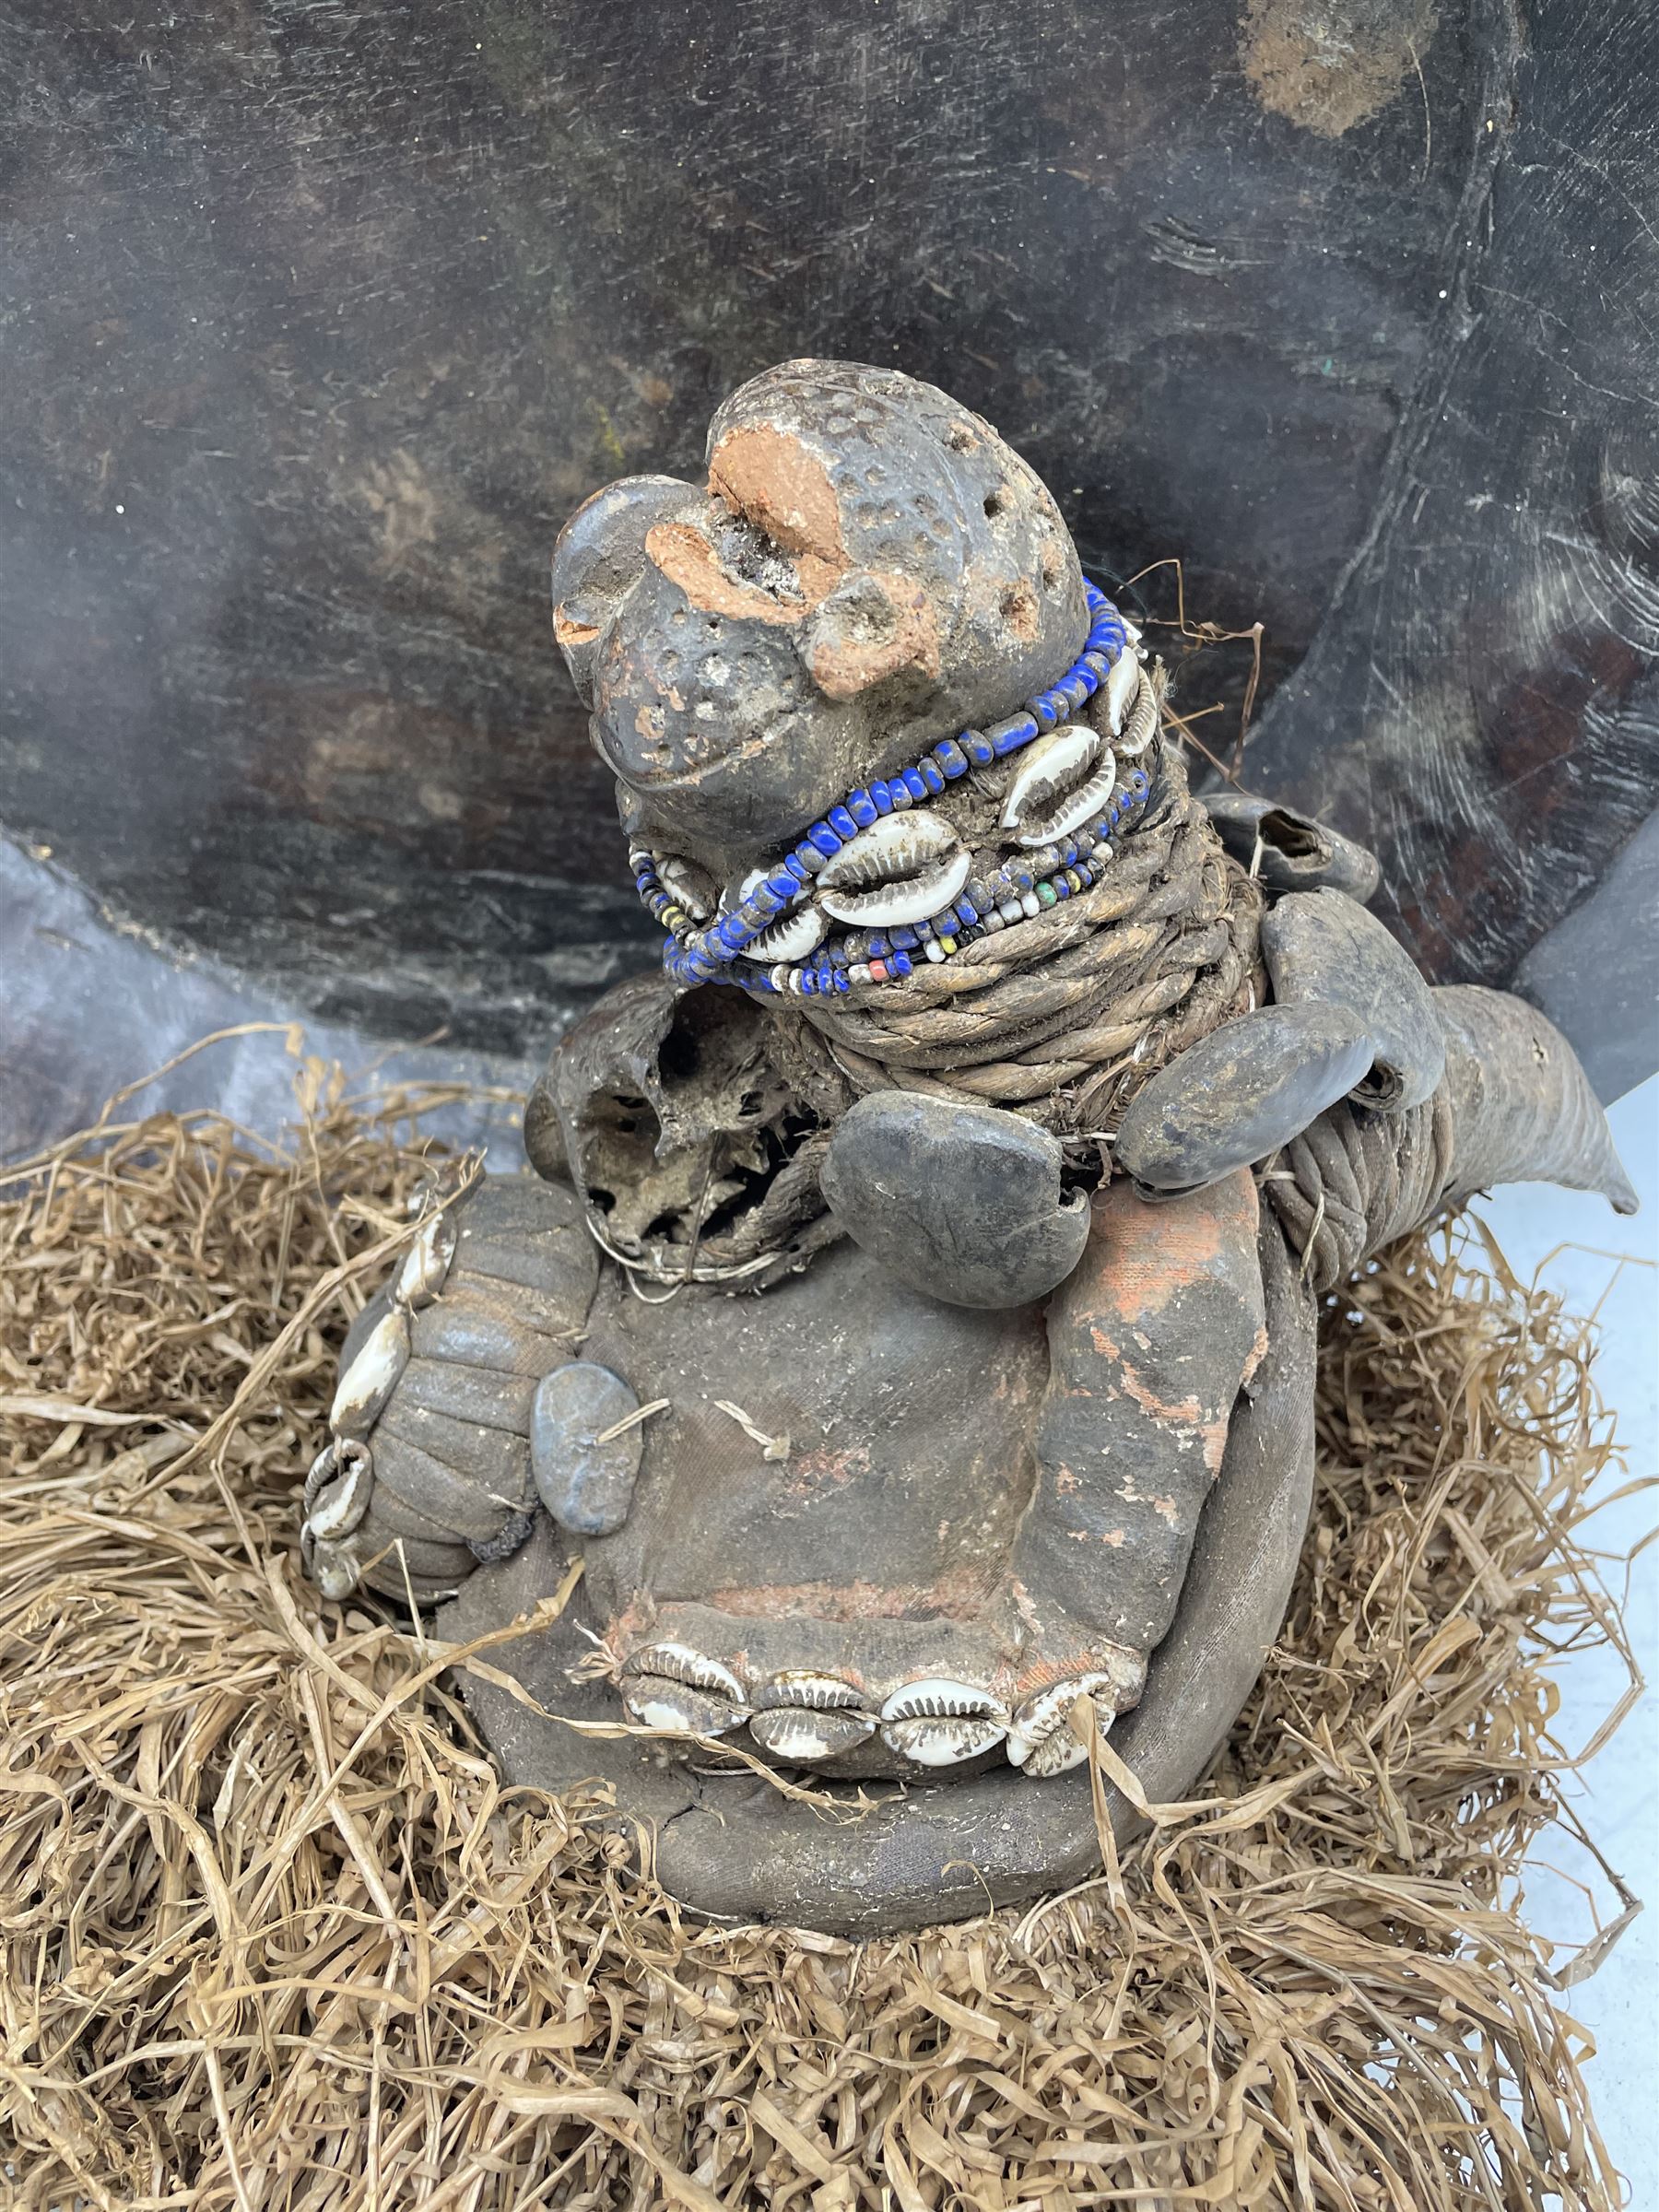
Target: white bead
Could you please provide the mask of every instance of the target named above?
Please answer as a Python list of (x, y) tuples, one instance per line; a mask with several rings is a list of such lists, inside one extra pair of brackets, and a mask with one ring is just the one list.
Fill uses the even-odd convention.
[(1005, 923), (1010, 924), (1019, 922), (1023, 917), (1023, 909), (1019, 899), (1012, 897), (1001, 902), (998, 911)]
[(1033, 890), (1023, 894), (1019, 902), (1021, 912), (1028, 918), (1034, 918), (1041, 912), (1041, 903)]
[(925, 956), (929, 961), (935, 962), (943, 961), (946, 956), (937, 939), (929, 938), (924, 946)]

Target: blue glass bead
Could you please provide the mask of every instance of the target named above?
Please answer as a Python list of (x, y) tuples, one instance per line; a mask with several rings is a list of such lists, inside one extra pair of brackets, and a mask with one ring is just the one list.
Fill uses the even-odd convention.
[(1030, 700), (1030, 709), (1041, 729), (1046, 731), (1054, 727), (1058, 719), (1052, 695), (1046, 692)]
[(837, 971), (833, 974), (833, 985), (837, 992), (845, 993), (851, 989), (851, 979), (844, 971)]
[(916, 928), (909, 925), (902, 925), (893, 929), (890, 933), (891, 945), (897, 949), (912, 949), (919, 943)]
[(1039, 726), (1034, 714), (1023, 712), (1007, 718), (991, 727), (986, 733), (999, 758), (1027, 743), (1037, 735)]
[(894, 953), (891, 963), (894, 972), (901, 977), (908, 977), (912, 971), (912, 963), (908, 954), (901, 950)]
[(956, 738), (946, 738), (935, 747), (934, 753), (947, 779), (955, 780), (969, 771), (970, 761)]
[(913, 925), (915, 937), (920, 942), (924, 942), (932, 938), (935, 933), (932, 923), (924, 919)]
[(829, 810), (826, 818), (828, 824), (844, 842), (855, 835), (859, 826), (845, 806), (837, 806)]
[(770, 883), (761, 883), (750, 893), (741, 911), (746, 921), (753, 914), (757, 926), (762, 925), (775, 917), (789, 901), (788, 894), (781, 895), (772, 889)]
[(930, 794), (936, 794), (944, 789), (945, 776), (935, 759), (930, 757), (923, 759), (918, 765), (918, 771)]
[(832, 856), (841, 850), (842, 841), (826, 822), (820, 821), (812, 825), (807, 834), (811, 844), (821, 853), (827, 857)]
[(862, 787), (848, 794), (847, 808), (859, 827), (869, 827), (878, 818), (878, 811), (869, 792)]
[(1105, 594), (1090, 580), (1084, 578), (1084, 591), (1087, 606), (1092, 610), (1109, 604)]
[(918, 767), (904, 771), (903, 782), (913, 801), (921, 801), (928, 795), (928, 787)]
[(1034, 887), (1035, 879), (1030, 868), (1011, 867), (1008, 872), (1012, 888), (1021, 894), (1030, 891)]
[(1077, 843), (1075, 839), (1068, 836), (1060, 841), (1057, 850), (1061, 864), (1069, 865), (1077, 857)]
[(798, 893), (800, 887), (796, 878), (784, 868), (768, 878), (766, 888), (782, 905), (792, 902)]
[(978, 922), (980, 915), (979, 904), (967, 895), (958, 900), (956, 911), (964, 924), (971, 926)]
[(869, 938), (865, 958), (885, 958), (892, 951), (892, 946), (887, 935), (876, 934)]
[(972, 762), (979, 766), (990, 765), (996, 757), (995, 747), (985, 735), (976, 730), (967, 730), (962, 733), (961, 742)]
[(992, 896), (985, 880), (976, 878), (968, 883), (966, 895), (977, 908), (982, 910), (992, 902)]
[(869, 786), (871, 797), (881, 816), (891, 814), (893, 803), (889, 788), (885, 781), (877, 780)]
[(796, 847), (792, 857), (802, 877), (804, 882), (812, 879), (822, 866), (824, 857), (814, 845), (805, 841)]
[(847, 946), (843, 943), (831, 944), (829, 949), (829, 958), (832, 965), (839, 969), (848, 966), (851, 962), (853, 956)]
[(803, 970), (801, 973), (801, 988), (804, 994), (816, 994), (818, 988), (818, 981), (815, 972), (810, 970)]
[(888, 793), (895, 810), (907, 810), (914, 802), (914, 798), (903, 775), (899, 773), (888, 781)]
[(1058, 877), (1054, 879), (1053, 887), (1057, 900), (1066, 900), (1071, 894), (1070, 887), (1064, 877)]

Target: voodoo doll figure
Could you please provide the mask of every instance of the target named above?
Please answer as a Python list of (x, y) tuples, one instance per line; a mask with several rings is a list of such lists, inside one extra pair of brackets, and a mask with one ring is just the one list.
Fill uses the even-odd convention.
[(440, 1630), (463, 1641), (549, 1606), (463, 1686), (511, 1780), (559, 1788), (601, 1782), (669, 1887), (704, 1912), (857, 1930), (947, 1918), (1077, 1879), (1098, 1856), (1091, 1742), (1103, 1730), (1153, 1799), (1186, 1791), (1236, 1717), (1279, 1627), (1312, 1496), (1316, 1305), (1378, 1247), (1496, 1181), (1548, 1178), (1633, 1203), (1598, 1106), (1569, 1046), (1530, 1006), (1481, 987), (1431, 988), (1366, 903), (1378, 883), (1370, 854), (1309, 818), (1233, 791), (1200, 801), (1164, 728), (1165, 673), (1135, 624), (1085, 575), (1053, 499), (989, 425), (937, 390), (885, 369), (805, 359), (758, 376), (720, 406), (702, 482), (634, 477), (596, 493), (565, 527), (553, 559), (554, 631), (618, 791), (629, 869), (663, 936), (661, 971), (615, 989), (558, 1046), (525, 1114), (530, 1173), (431, 1189), (405, 1262), (349, 1335), (328, 1441), (306, 1487), (303, 1556), (323, 1590), (444, 1604)]

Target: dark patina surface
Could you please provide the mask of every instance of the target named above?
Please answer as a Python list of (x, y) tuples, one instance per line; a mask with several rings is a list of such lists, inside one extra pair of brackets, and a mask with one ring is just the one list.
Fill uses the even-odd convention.
[[(449, 1598), (445, 1631), (473, 1637), (561, 1590), (570, 1610), (516, 1640), (468, 1694), (512, 1780), (550, 1788), (603, 1779), (679, 1895), (700, 1909), (858, 1930), (936, 1918), (1071, 1880), (1100, 1849), (1088, 1747), (1109, 1727), (1155, 1796), (1185, 1791), (1235, 1711), (1282, 1617), (1310, 1496), (1316, 1300), (1380, 1247), (1487, 1182), (1547, 1175), (1634, 1204), (1601, 1111), (1569, 1045), (1532, 1006), (1480, 986), (1433, 989), (1367, 907), (1375, 861), (1311, 819), (1235, 806), (1218, 833), (1160, 732), (1164, 675), (1108, 601), (1085, 584), (1048, 491), (986, 423), (939, 391), (877, 366), (797, 359), (752, 380), (713, 414), (704, 481), (629, 477), (579, 509), (554, 555), (555, 628), (618, 789), (639, 892), (664, 931), (663, 972), (611, 992), (558, 1046), (526, 1114), (526, 1149), (544, 1183), (493, 1179), (423, 1223), (394, 1283), (358, 1324), (304, 1500), (301, 1556), (324, 1594)], [(1120, 1834), (1134, 1825), (1132, 1795), (1106, 1800)], [(759, 1762), (811, 1783), (810, 1806)]]

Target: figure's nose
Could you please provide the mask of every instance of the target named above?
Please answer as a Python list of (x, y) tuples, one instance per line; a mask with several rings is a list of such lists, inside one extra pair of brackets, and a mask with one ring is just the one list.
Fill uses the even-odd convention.
[(697, 488), (677, 478), (653, 475), (620, 479), (593, 495), (573, 514), (559, 536), (552, 559), (553, 632), (583, 703), (592, 707), (594, 664), (606, 625), (646, 566), (646, 539), (658, 524), (691, 515), (702, 502)]

